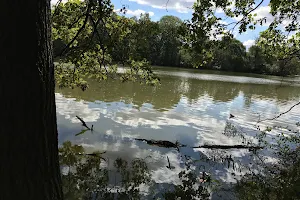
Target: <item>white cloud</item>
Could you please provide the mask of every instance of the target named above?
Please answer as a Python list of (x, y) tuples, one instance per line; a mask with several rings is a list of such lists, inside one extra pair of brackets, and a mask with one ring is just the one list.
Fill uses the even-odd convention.
[(222, 24), (227, 25), (229, 23), (223, 20), (220, 20), (219, 23)]
[[(252, 13), (253, 15), (256, 14), (256, 16), (254, 16), (254, 20), (264, 19), (263, 18), (265, 17), (266, 18), (266, 22), (265, 22), (261, 25), (265, 26), (269, 26), (274, 19), (274, 15), (273, 17), (270, 13), (270, 9), (272, 9), (268, 6), (263, 6), (259, 7)], [(243, 17), (241, 15), (233, 18), (234, 19), (237, 21), (240, 21)]]
[(237, 21), (243, 20), (242, 19), (243, 17), (242, 16), (239, 16), (232, 18)]
[(224, 13), (223, 9), (219, 8), (217, 8), (216, 11), (216, 13)]
[(253, 18), (256, 20), (261, 19), (265, 17), (266, 17), (266, 23), (263, 23), (263, 26), (269, 26), (274, 19), (274, 15), (273, 17), (270, 13), (271, 8), (268, 6), (264, 6), (260, 7), (252, 13), (258, 15)]
[(243, 43), (244, 47), (245, 45), (247, 49), (255, 44), (255, 40), (249, 39), (251, 40), (248, 40), (244, 42)]
[(189, 11), (193, 11), (191, 9), (195, 1), (196, 0), (168, 0), (170, 1), (164, 0), (128, 0), (134, 2), (135, 2), (142, 5), (148, 5), (154, 8), (161, 9), (175, 10), (180, 13), (188, 13)]
[(154, 16), (154, 12), (147, 12), (143, 10), (139, 9), (135, 10), (134, 11), (132, 10), (127, 10), (126, 14), (129, 15), (138, 17), (142, 14), (149, 13), (150, 18), (151, 17)]
[(62, 95), (63, 94), (57, 93), (56, 94), (55, 93), (57, 113), (60, 115), (64, 116), (64, 118), (69, 120), (73, 123), (80, 123), (80, 121), (76, 118), (76, 114), (77, 115), (81, 117), (86, 121), (84, 122), (96, 122), (100, 117), (101, 110), (98, 108), (90, 108), (88, 104), (86, 102), (82, 101), (76, 101), (76, 99), (72, 98), (67, 98)]

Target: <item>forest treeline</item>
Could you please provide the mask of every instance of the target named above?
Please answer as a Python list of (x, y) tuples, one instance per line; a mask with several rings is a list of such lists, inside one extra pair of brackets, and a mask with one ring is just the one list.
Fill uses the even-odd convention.
[[(192, 48), (188, 48), (185, 39), (189, 34), (184, 22), (177, 17), (168, 15), (163, 17), (157, 22), (150, 19), (149, 14), (142, 14), (139, 18), (135, 17), (129, 18), (119, 15), (121, 13), (113, 13), (113, 15), (108, 17), (112, 25), (104, 31), (100, 32), (103, 39), (115, 43), (112, 45), (105, 45), (112, 48), (106, 48), (113, 63), (125, 64), (123, 63), (129, 60), (140, 61), (145, 60), (149, 61), (151, 65), (174, 67), (198, 67), (201, 69), (209, 69), (239, 72), (246, 72), (262, 74), (267, 74), (284, 76), (289, 75), (295, 75), (300, 73), (300, 61), (297, 54), (292, 55), (283, 59), (282, 56), (290, 46), (286, 36), (279, 30), (265, 31), (260, 33), (260, 36), (256, 39), (255, 44), (247, 50), (243, 43), (228, 34), (218, 39), (208, 39), (205, 59), (203, 59), (203, 49)], [(60, 38), (54, 40), (54, 51), (55, 55), (59, 55), (66, 45), (66, 39)], [(70, 24), (74, 17), (67, 15), (61, 15), (59, 20)], [(273, 38), (277, 38), (277, 44), (269, 43)], [(81, 40), (82, 43), (86, 42), (91, 39), (87, 37)], [(79, 30), (80, 22), (74, 30)], [(118, 38), (115, 40), (112, 38), (107, 39), (108, 36)], [(56, 34), (64, 35), (61, 32)], [(104, 32), (108, 31), (111, 33)]]

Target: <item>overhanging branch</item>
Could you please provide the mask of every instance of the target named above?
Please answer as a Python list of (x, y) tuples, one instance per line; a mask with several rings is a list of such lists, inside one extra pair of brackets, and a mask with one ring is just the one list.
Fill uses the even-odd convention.
[(282, 113), (281, 113), (278, 115), (272, 118), (262, 119), (264, 120), (260, 120), (256, 123), (259, 123), (265, 121), (273, 120), (277, 119), (283, 115), (288, 113), (289, 112), (295, 107), (299, 105), (300, 105), (300, 101), (298, 102), (292, 106), (286, 111)]
[(236, 26), (245, 20), (249, 14), (258, 8), (264, 1), (265, 0), (261, 0), (259, 4), (255, 7), (246, 13), (240, 21), (236, 22), (236, 23), (232, 29), (231, 28), (232, 32), (236, 27)]
[(75, 36), (73, 38), (65, 47), (61, 52), (59, 55), (60, 56), (62, 56), (70, 47), (78, 37), (79, 35), (84, 29), (85, 28), (88, 21), (89, 15), (91, 9), (91, 5), (90, 2), (87, 6), (87, 10), (85, 14), (85, 18), (83, 24), (77, 32)]

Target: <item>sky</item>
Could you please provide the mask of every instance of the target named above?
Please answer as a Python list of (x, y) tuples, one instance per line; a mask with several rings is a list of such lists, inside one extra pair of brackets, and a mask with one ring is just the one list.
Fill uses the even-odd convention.
[[(130, 17), (135, 16), (139, 17), (141, 13), (148, 13), (153, 21), (158, 21), (162, 16), (167, 15), (171, 15), (176, 16), (183, 20), (191, 19), (193, 11), (192, 6), (196, 0), (134, 0), (110, 0), (115, 7), (115, 11), (126, 5), (127, 11), (126, 16)], [(236, 28), (233, 33), (235, 38), (241, 41), (247, 48), (247, 49), (255, 43), (255, 39), (259, 38), (259, 33), (265, 29), (270, 24), (273, 18), (270, 13), (269, 15), (270, 8), (268, 5), (270, 0), (265, 0), (260, 7), (253, 12), (257, 14), (256, 19), (266, 17), (268, 22), (261, 26), (257, 26), (255, 30), (247, 30), (247, 32), (239, 34)], [(224, 23), (228, 23), (239, 20), (238, 16), (237, 18), (230, 18), (223, 21)], [(225, 16), (221, 9), (216, 11), (218, 17), (223, 17)], [(51, 0), (51, 3), (54, 4), (58, 0)], [(257, 4), (261, 0), (256, 0)]]

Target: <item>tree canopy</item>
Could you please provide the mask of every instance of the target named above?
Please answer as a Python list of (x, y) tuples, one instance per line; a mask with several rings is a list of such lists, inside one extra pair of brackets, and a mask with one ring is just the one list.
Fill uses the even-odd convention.
[[(99, 80), (110, 78), (125, 80), (133, 80), (153, 84), (158, 84), (159, 80), (152, 71), (150, 65), (158, 65), (176, 67), (197, 67), (230, 71), (251, 72), (278, 75), (293, 75), (299, 73), (299, 38), (297, 16), (292, 4), (286, 5), (276, 1), (270, 1), (271, 13), (274, 17), (274, 21), (270, 25), (267, 30), (261, 33), (254, 46), (247, 51), (241, 42), (233, 38), (233, 31), (244, 32), (266, 23), (266, 19), (259, 19), (253, 13), (263, 2), (247, 1), (238, 1), (233, 5), (231, 1), (226, 0), (220, 1), (209, 1), (203, 0), (195, 2), (193, 16), (190, 20), (182, 21), (174, 16), (164, 16), (157, 22), (151, 21), (149, 14), (143, 14), (139, 17), (127, 18), (121, 14), (127, 12), (125, 7), (116, 12), (110, 1), (85, 1), (71, 0), (65, 3), (58, 4), (53, 11), (53, 34), (55, 53), (60, 64), (56, 68), (57, 83), (62, 87), (73, 87), (78, 86), (85, 90), (87, 86), (86, 77), (93, 77)], [(221, 9), (229, 18), (242, 16), (241, 20), (226, 24), (222, 23), (223, 19), (215, 15), (215, 9)], [(121, 64), (128, 69), (123, 75), (117, 74), (117, 68)], [(281, 22), (288, 18), (290, 22), (282, 28)]]

